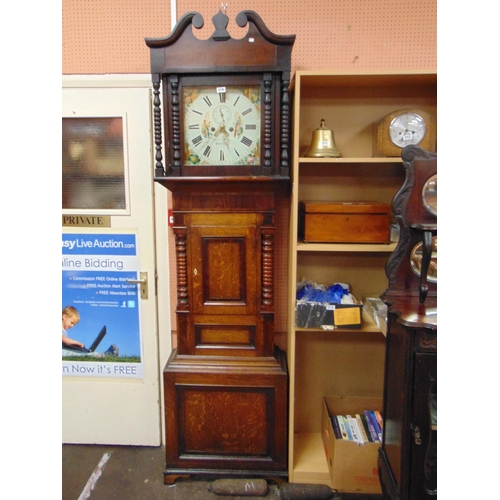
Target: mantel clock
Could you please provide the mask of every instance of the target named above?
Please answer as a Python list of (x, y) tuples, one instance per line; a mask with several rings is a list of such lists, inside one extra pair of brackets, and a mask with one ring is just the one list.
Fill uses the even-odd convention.
[(236, 24), (249, 29), (242, 39), (233, 39), (226, 30), (229, 18), (220, 10), (213, 18), (214, 34), (206, 40), (195, 38), (193, 30), (204, 26), (200, 13), (190, 12), (181, 18), (169, 36), (158, 39), (145, 39), (150, 51), (153, 91), (155, 158), (154, 180), (172, 191), (173, 229), (176, 260), (177, 296), (177, 344), (164, 369), (166, 444), (165, 484), (180, 476), (194, 474), (223, 474), (283, 478), (287, 477), (287, 397), (288, 377), (284, 353), (274, 345), (274, 259), (275, 213), (278, 206), (286, 208), (290, 189), (291, 105), (289, 93), (291, 52), (295, 37), (272, 34), (254, 11), (243, 11), (236, 16)]
[(436, 118), (432, 115), (422, 110), (412, 109), (404, 109), (391, 112), (381, 119), (374, 127), (374, 156), (382, 156), (395, 157), (401, 155), (404, 148), (411, 145), (417, 145), (424, 150), (432, 152), (436, 152), (437, 136)]

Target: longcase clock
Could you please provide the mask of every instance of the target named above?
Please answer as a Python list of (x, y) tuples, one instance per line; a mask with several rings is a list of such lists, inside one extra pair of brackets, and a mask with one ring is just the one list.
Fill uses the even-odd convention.
[(247, 34), (241, 39), (233, 39), (227, 31), (228, 17), (221, 11), (213, 17), (214, 34), (206, 40), (197, 39), (192, 30), (202, 28), (204, 21), (199, 13), (191, 12), (183, 16), (169, 36), (159, 39), (145, 39), (150, 51), (154, 100), (155, 180), (172, 192), (177, 280), (177, 345), (164, 369), (166, 445), (165, 484), (171, 483), (179, 476), (194, 474), (256, 475), (279, 478), (287, 477), (287, 371), (284, 353), (274, 345), (274, 259), (275, 213), (278, 201), (289, 196), (290, 181), (291, 113), (289, 92), (291, 52), (295, 36), (273, 35), (254, 11), (242, 11), (235, 19), (240, 27), (248, 26)]

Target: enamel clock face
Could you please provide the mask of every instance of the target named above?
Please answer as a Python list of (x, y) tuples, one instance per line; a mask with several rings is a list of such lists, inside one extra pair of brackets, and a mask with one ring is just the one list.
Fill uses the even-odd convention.
[(422, 200), (424, 205), (428, 212), (433, 215), (437, 216), (437, 174), (435, 174), (426, 181), (422, 190)]
[(416, 145), (420, 143), (424, 137), (426, 132), (426, 125), (424, 119), (418, 114), (411, 112), (404, 112), (396, 116), (395, 116), (389, 125), (389, 132), (390, 138), (393, 144), (401, 148), (410, 145)]
[(183, 88), (183, 99), (184, 165), (211, 165), (215, 166), (232, 165), (260, 165), (261, 159), (261, 90), (259, 85), (247, 86), (191, 86)]

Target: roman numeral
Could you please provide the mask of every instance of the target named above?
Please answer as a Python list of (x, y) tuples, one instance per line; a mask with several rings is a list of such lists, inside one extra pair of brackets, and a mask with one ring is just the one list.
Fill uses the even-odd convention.
[(193, 109), (192, 112), (202, 116), (203, 114), (203, 113), (197, 110)]
[(242, 112), (243, 117), (244, 116), (251, 112), (252, 110), (253, 109), (249, 108), (248, 109)]
[(221, 161), (225, 161), (224, 151), (220, 150), (219, 155), (219, 160)]
[(242, 143), (249, 147), (251, 146), (252, 142), (252, 141), (245, 136), (241, 139), (241, 141)]
[(200, 135), (196, 137), (192, 140), (192, 142), (194, 145), (195, 146), (199, 145), (202, 141), (203, 140), (201, 135)]
[(226, 103), (226, 94), (225, 92), (221, 92), (219, 93), (220, 103)]
[(238, 157), (240, 156), (239, 152), (235, 149), (234, 150), (234, 151)]
[(208, 145), (203, 153), (204, 156), (209, 157), (211, 152), (211, 147), (209, 146)]
[(240, 98), (240, 97), (239, 95), (233, 104), (233, 106), (237, 106), (236, 105), (238, 102)]
[(256, 130), (256, 124), (246, 124), (245, 127), (246, 130)]
[(191, 130), (198, 130), (200, 127), (199, 123), (195, 124), (193, 124), (188, 127)]
[(212, 104), (208, 96), (204, 96), (203, 99), (208, 106), (212, 106)]

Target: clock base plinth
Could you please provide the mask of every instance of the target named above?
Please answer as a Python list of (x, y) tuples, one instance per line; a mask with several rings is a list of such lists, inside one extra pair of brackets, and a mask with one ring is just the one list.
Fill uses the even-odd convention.
[(184, 470), (168, 469), (167, 467), (164, 471), (164, 485), (173, 485), (179, 479), (188, 479), (198, 477), (205, 477), (206, 479), (235, 478), (247, 479), (256, 478), (263, 479), (274, 482), (278, 487), (287, 482), (288, 480), (288, 476), (287, 471), (277, 472), (271, 475), (268, 470), (239, 470), (199, 469), (190, 469), (188, 473)]
[(264, 357), (245, 360), (237, 357), (183, 356), (174, 351), (164, 370), (165, 417), (166, 425), (166, 464), (164, 472), (164, 483), (169, 484), (184, 475), (259, 477), (287, 479), (287, 395), (288, 377), (284, 352), (276, 348), (275, 357)]

